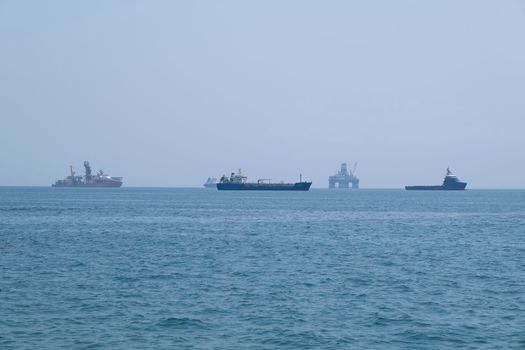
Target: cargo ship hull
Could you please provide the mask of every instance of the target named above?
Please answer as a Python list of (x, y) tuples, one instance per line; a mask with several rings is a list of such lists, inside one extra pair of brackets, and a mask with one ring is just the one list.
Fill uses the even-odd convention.
[(245, 190), (252, 191), (308, 191), (312, 183), (310, 182), (300, 182), (296, 183), (283, 184), (275, 183), (277, 184), (259, 183), (217, 183), (217, 189), (222, 191), (223, 190), (228, 190), (241, 191)]

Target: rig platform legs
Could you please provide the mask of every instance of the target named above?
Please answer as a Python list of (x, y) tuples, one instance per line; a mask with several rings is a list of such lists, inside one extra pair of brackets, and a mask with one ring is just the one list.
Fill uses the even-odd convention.
[(332, 189), (336, 188), (346, 189), (350, 188), (350, 184), (352, 184), (352, 189), (359, 189), (359, 180), (354, 174), (356, 166), (355, 164), (353, 171), (348, 171), (347, 164), (342, 162), (340, 171), (336, 175), (330, 176), (328, 180), (329, 184), (329, 188)]

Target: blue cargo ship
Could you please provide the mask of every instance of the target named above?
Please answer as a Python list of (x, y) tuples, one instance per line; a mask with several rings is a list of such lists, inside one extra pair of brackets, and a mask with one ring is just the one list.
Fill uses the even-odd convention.
[(449, 168), (447, 168), (447, 172), (442, 185), (420, 186), (405, 186), (405, 190), (465, 190), (467, 183), (460, 181), (458, 177), (451, 172)]
[(260, 179), (255, 183), (247, 182), (247, 177), (243, 175), (240, 168), (238, 174), (232, 173), (229, 178), (223, 175), (217, 185), (217, 190), (248, 190), (271, 191), (309, 191), (312, 182), (302, 182), (302, 175), (299, 182), (293, 183), (272, 183), (270, 179)]

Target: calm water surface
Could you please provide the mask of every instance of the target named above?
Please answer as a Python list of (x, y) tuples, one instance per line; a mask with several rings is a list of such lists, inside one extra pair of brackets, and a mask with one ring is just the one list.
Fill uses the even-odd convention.
[(525, 191), (408, 192), (399, 190), (315, 191), (304, 193), (220, 192), (202, 189), (88, 189), (0, 188), (0, 349), (486, 349), (525, 349)]

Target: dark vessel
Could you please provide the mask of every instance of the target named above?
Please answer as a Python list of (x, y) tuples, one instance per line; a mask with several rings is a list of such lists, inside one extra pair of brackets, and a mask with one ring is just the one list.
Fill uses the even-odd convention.
[(300, 181), (296, 183), (272, 183), (270, 179), (260, 179), (255, 183), (251, 183), (247, 182), (247, 177), (243, 175), (240, 168), (238, 174), (232, 173), (228, 179), (224, 174), (216, 185), (218, 190), (252, 190), (275, 191), (309, 191), (312, 182), (303, 182), (301, 177)]
[(92, 176), (92, 170), (90, 165), (88, 161), (85, 161), (84, 164), (85, 172), (85, 176), (78, 175), (73, 171), (73, 167), (70, 165), (70, 175), (62, 180), (57, 180), (51, 187), (121, 187), (123, 183), (122, 177), (116, 177), (110, 176), (101, 170), (96, 174)]
[(202, 185), (206, 188), (216, 188), (217, 180), (218, 179), (209, 177), (205, 183)]
[(467, 183), (465, 182), (461, 182), (458, 177), (451, 172), (449, 168), (447, 168), (447, 173), (445, 177), (442, 185), (426, 186), (405, 186), (405, 190), (465, 190)]

